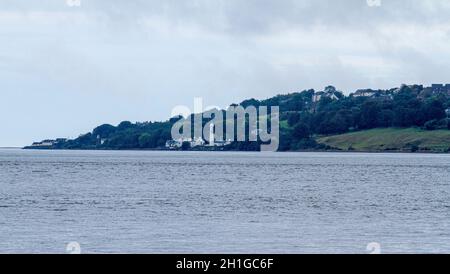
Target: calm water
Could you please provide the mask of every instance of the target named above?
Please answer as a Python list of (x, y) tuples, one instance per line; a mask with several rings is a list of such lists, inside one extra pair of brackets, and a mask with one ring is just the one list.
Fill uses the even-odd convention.
[(374, 154), (296, 153), (266, 154), (262, 153), (158, 152), (45, 151), (0, 150), (0, 253), (64, 253), (68, 242), (79, 241), (83, 253), (352, 253), (366, 253), (366, 245), (371, 242), (379, 242), (383, 253), (450, 252), (450, 155)]

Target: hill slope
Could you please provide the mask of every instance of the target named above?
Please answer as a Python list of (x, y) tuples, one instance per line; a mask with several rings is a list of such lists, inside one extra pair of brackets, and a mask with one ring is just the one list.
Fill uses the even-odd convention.
[(323, 137), (316, 139), (319, 143), (324, 144), (337, 149), (348, 151), (406, 151), (417, 151), (450, 152), (450, 130), (445, 130), (427, 131), (415, 128), (400, 129), (396, 128), (384, 128), (382, 129), (375, 129), (331, 136)]
[[(426, 132), (418, 130), (395, 130), (395, 128), (423, 128), (431, 131), (435, 130), (450, 129), (450, 86), (426, 87), (422, 85), (402, 85), (401, 87), (387, 90), (359, 90), (347, 96), (332, 86), (325, 87), (323, 91), (306, 90), (284, 95), (279, 95), (263, 100), (250, 99), (230, 106), (255, 107), (278, 107), (280, 112), (280, 142), (279, 151), (324, 150), (331, 146), (346, 150), (384, 151), (388, 150), (415, 151), (419, 150), (446, 151), (450, 146), (448, 139), (450, 132), (440, 131)], [(180, 139), (172, 140), (172, 126), (183, 117), (177, 116), (161, 122), (137, 122), (123, 121), (117, 126), (104, 124), (74, 139), (57, 138), (36, 142), (25, 148), (42, 149), (156, 149), (181, 148)], [(234, 142), (223, 149), (236, 150), (258, 150), (262, 140), (255, 142)], [(202, 126), (211, 121), (213, 115), (205, 113), (193, 114), (185, 119), (191, 119), (191, 126), (197, 120), (202, 120)], [(221, 109), (223, 123), (238, 125), (238, 120), (235, 114), (231, 113), (231, 119), (227, 117), (234, 108)], [(352, 133), (338, 137), (320, 138), (324, 144), (317, 144), (315, 136), (328, 136), (385, 127), (387, 130), (377, 130), (364, 133)], [(209, 149), (203, 145), (198, 146), (194, 143), (195, 149)], [(247, 128), (250, 120), (241, 119)], [(210, 136), (195, 136), (204, 139)]]

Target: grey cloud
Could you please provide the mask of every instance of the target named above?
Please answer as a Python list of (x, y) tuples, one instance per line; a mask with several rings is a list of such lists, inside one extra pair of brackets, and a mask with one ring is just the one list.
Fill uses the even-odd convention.
[(235, 34), (258, 34), (278, 31), (284, 27), (310, 28), (317, 25), (325, 26), (331, 28), (348, 28), (353, 29), (370, 28), (385, 23), (417, 23), (424, 24), (448, 22), (450, 7), (448, 0), (382, 0), (382, 5), (376, 8), (368, 6), (366, 0), (347, 0), (343, 1), (329, 0), (220, 0), (213, 1), (209, 0), (167, 0), (141, 1), (93, 1), (86, 4), (95, 11), (102, 11), (116, 20), (134, 20), (138, 18), (155, 15), (162, 16), (174, 24), (184, 24), (188, 23), (195, 24), (212, 31), (218, 31)]
[[(430, 23), (448, 22), (450, 7), (448, 0), (382, 0), (381, 7), (368, 7), (366, 0), (347, 0), (343, 1), (329, 0), (149, 0), (135, 0), (131, 1), (111, 0), (81, 0), (82, 4), (81, 8), (72, 8), (81, 12), (102, 14), (114, 21), (133, 23), (149, 16), (159, 16), (175, 24), (196, 24), (207, 29), (232, 33), (262, 33), (279, 30), (277, 26), (306, 28), (318, 25), (341, 28), (366, 28), (373, 27), (379, 24), (396, 22), (425, 24)], [(4, 0), (0, 10), (33, 11), (45, 10), (64, 11), (69, 10), (64, 0), (45, 0), (41, 1), (15, 0)]]
[[(164, 119), (170, 115), (172, 107), (180, 104), (191, 105), (195, 96), (204, 96), (205, 104), (223, 106), (251, 97), (264, 98), (277, 94), (312, 88), (319, 89), (330, 83), (347, 92), (360, 88), (387, 88), (406, 83), (446, 82), (450, 62), (442, 57), (449, 56), (450, 4), (449, 0), (383, 0), (379, 8), (368, 7), (366, 0), (197, 0), (161, 0), (145, 1), (81, 0), (81, 7), (68, 7), (64, 0), (1, 0), (0, 7), (0, 84), (0, 122), (7, 130), (0, 137), (0, 145), (25, 145), (34, 140), (55, 137), (73, 137), (101, 123), (117, 123), (123, 120), (139, 121)], [(23, 124), (33, 125), (32, 129), (24, 129)]]

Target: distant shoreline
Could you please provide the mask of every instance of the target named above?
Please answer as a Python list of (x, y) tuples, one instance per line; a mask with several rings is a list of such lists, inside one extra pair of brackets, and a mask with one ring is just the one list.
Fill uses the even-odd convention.
[[(189, 117), (175, 116), (160, 122), (137, 122), (123, 121), (117, 125), (103, 124), (74, 139), (61, 138), (47, 139), (31, 143), (32, 148), (114, 150), (160, 150), (165, 148), (179, 150), (204, 150), (259, 151), (262, 145), (273, 141), (275, 137), (279, 139), (278, 151), (320, 151), (383, 152), (415, 152), (450, 153), (450, 85), (434, 84), (428, 87), (421, 85), (405, 85), (385, 90), (361, 89), (347, 95), (332, 86), (328, 86), (322, 91), (308, 90), (276, 96), (263, 100), (249, 99), (237, 104), (232, 104), (229, 108), (215, 111), (222, 113), (213, 119), (207, 111)], [(277, 132), (267, 131), (271, 136), (270, 140), (250, 138), (237, 138), (234, 133), (239, 130), (245, 134), (250, 134), (250, 121), (257, 121), (258, 113), (250, 114), (250, 109), (276, 107), (280, 113), (273, 117), (266, 115), (268, 120), (277, 117), (278, 121)], [(209, 134), (205, 131), (192, 135), (197, 120), (207, 123), (222, 125), (222, 131), (217, 133), (216, 150), (208, 145), (210, 138), (202, 139)], [(186, 124), (187, 136), (173, 136), (172, 131), (178, 127), (190, 118), (193, 122)], [(234, 124), (235, 130), (225, 129)], [(248, 140), (244, 142), (237, 142), (232, 140)]]
[[(450, 154), (450, 130), (439, 130), (429, 131), (417, 128), (379, 128), (368, 130), (351, 132), (337, 135), (321, 136), (317, 136), (310, 139), (316, 144), (315, 147), (309, 147), (285, 150), (280, 148), (278, 152), (350, 152), (373, 153), (405, 153), (438, 154)], [(213, 147), (207, 146), (188, 148), (167, 148), (163, 147), (151, 148), (121, 148), (98, 146), (100, 147), (75, 147), (71, 148), (52, 146), (27, 146), (23, 149), (40, 150), (72, 150), (127, 151), (236, 151), (244, 152), (248, 151), (257, 152), (256, 146), (251, 147), (254, 149), (242, 149), (240, 145), (232, 145), (234, 146)]]
[[(102, 151), (107, 152), (105, 151), (142, 152), (213, 152), (236, 153), (260, 153), (260, 151), (251, 151), (229, 150), (178, 150), (156, 149), (79, 149), (81, 148), (73, 149), (65, 149), (43, 148), (30, 148), (24, 147), (22, 148), (10, 148), (13, 149), (26, 150), (49, 151)], [(337, 150), (298, 150), (296, 151), (288, 151), (266, 152), (269, 153), (335, 153), (348, 154), (352, 153), (357, 154), (420, 154), (424, 155), (427, 154), (434, 155), (439, 154), (446, 155), (450, 155), (450, 152), (426, 151), (418, 151), (414, 152), (405, 150), (405, 151), (398, 150), (376, 151), (359, 151)]]

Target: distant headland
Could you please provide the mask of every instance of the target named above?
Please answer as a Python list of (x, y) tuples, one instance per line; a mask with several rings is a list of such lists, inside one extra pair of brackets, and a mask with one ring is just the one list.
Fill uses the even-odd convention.
[[(263, 100), (249, 99), (232, 106), (241, 106), (245, 108), (249, 106), (278, 106), (280, 110), (280, 120), (279, 151), (355, 151), (378, 152), (388, 151), (409, 152), (436, 152), (445, 153), (450, 152), (450, 84), (434, 84), (428, 87), (421, 85), (402, 85), (401, 87), (384, 90), (362, 89), (346, 95), (332, 86), (327, 86), (323, 91), (307, 90), (277, 96)], [(116, 126), (105, 124), (97, 127), (90, 132), (73, 139), (60, 138), (44, 140), (25, 147), (25, 149), (74, 149), (107, 150), (204, 150), (258, 151), (261, 141), (234, 142), (229, 140), (216, 140), (210, 145), (204, 138), (172, 140), (171, 133), (172, 126), (183, 117), (177, 116), (162, 122), (133, 122), (125, 121)], [(209, 121), (203, 118), (205, 124)], [(196, 115), (191, 115), (191, 120)]]

